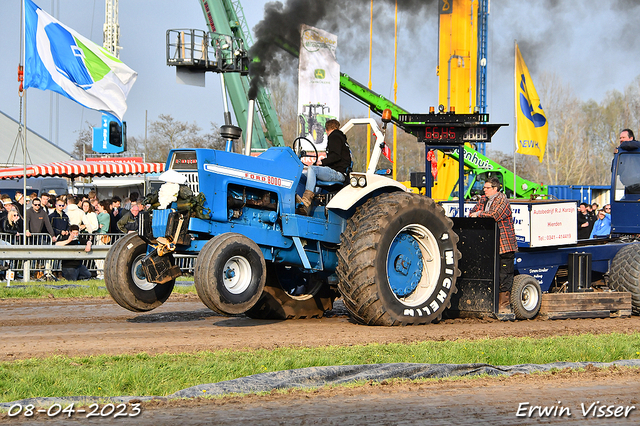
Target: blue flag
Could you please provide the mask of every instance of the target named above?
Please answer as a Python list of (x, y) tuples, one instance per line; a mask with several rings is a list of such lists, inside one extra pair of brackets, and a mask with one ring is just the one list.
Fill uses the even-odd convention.
[(55, 91), (88, 108), (110, 113), (114, 115), (121, 121), (127, 108), (126, 98), (137, 77), (137, 73), (128, 67), (107, 51), (58, 21), (41, 9), (30, 0), (24, 0), (25, 8), (25, 54), (24, 87)]

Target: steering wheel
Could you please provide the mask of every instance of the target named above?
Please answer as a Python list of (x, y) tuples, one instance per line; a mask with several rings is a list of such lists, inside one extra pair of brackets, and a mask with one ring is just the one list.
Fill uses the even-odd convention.
[[(313, 165), (317, 165), (318, 159), (318, 152), (315, 144), (305, 137), (301, 136), (295, 139), (292, 146), (293, 151), (295, 152), (299, 159), (305, 157), (314, 158)], [(302, 140), (306, 140), (313, 148), (315, 154), (309, 154), (304, 150), (302, 148)]]

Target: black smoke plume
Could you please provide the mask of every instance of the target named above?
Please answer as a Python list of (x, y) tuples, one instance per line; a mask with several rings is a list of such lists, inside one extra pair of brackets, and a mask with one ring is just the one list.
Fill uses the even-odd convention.
[[(348, 44), (339, 42), (342, 55), (349, 57), (360, 57), (369, 50), (362, 44), (368, 42), (371, 0), (289, 0), (284, 4), (278, 1), (266, 3), (264, 17), (254, 28), (256, 40), (250, 51), (250, 56), (259, 60), (252, 62), (250, 69), (251, 85), (249, 93), (250, 99), (255, 99), (258, 88), (264, 86), (269, 77), (290, 71), (295, 68), (297, 53), (300, 43), (300, 26), (304, 24), (317, 27), (338, 35), (340, 40), (349, 40)], [(425, 24), (429, 16), (437, 16), (436, 0), (398, 0), (398, 12), (403, 14), (405, 20), (404, 27), (419, 31), (420, 27)], [(376, 33), (393, 31), (393, 16), (387, 13), (395, 8), (395, 0), (374, 0), (374, 8)], [(382, 5), (386, 13), (377, 14)]]

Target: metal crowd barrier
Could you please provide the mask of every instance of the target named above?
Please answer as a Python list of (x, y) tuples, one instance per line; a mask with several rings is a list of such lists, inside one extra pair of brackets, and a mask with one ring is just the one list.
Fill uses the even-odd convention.
[[(0, 264), (14, 271), (22, 271), (22, 281), (26, 282), (32, 279), (46, 279), (55, 277), (55, 272), (62, 272), (62, 260), (82, 258), (85, 266), (92, 272), (99, 276), (102, 274), (103, 262), (112, 244), (127, 234), (80, 234), (84, 237), (88, 237), (92, 242), (92, 249), (90, 253), (84, 252), (84, 246), (55, 246), (49, 234), (36, 234), (26, 237), (22, 235), (17, 236), (0, 232)], [(195, 266), (195, 257), (176, 256), (176, 262), (183, 272), (192, 274)]]

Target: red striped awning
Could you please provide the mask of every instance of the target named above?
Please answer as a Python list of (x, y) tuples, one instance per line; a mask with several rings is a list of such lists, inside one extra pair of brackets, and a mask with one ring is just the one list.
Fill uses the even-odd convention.
[[(113, 161), (109, 162), (83, 161), (68, 161), (26, 166), (26, 177), (43, 177), (47, 176), (72, 178), (79, 177), (102, 176), (118, 176), (149, 173), (158, 173), (164, 171), (165, 163), (153, 163), (121, 162)], [(0, 169), (0, 179), (22, 178), (24, 173), (23, 167), (12, 167), (10, 168)]]

